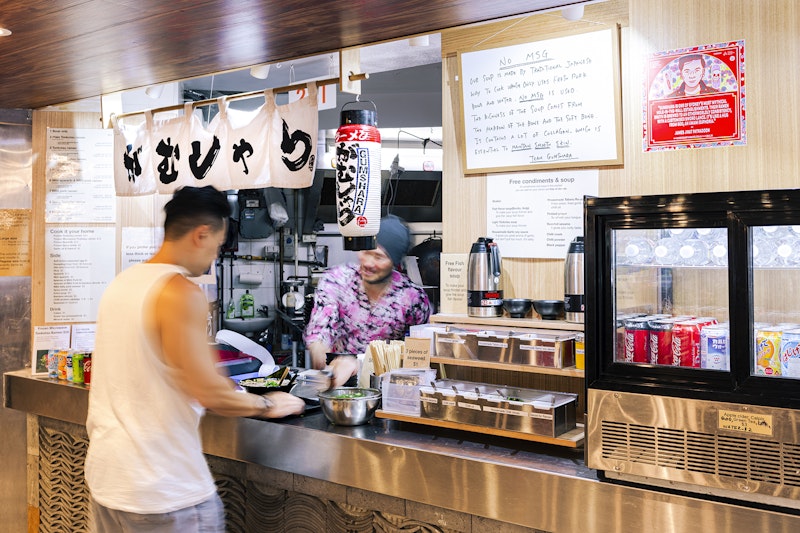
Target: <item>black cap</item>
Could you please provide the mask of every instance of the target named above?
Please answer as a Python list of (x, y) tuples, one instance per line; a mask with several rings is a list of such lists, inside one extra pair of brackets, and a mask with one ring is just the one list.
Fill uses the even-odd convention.
[(365, 109), (353, 109), (349, 110), (345, 110), (341, 112), (341, 124), (359, 124), (371, 126), (377, 126), (377, 114), (375, 110)]

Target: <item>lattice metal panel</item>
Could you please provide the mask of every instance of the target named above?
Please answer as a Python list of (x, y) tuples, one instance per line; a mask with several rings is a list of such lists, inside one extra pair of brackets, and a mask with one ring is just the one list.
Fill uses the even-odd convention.
[[(385, 513), (373, 509), (357, 507), (346, 503), (276, 488), (269, 485), (247, 480), (242, 463), (221, 458), (207, 456), (217, 488), (225, 508), (226, 529), (228, 533), (260, 533), (266, 531), (273, 533), (369, 533), (375, 531), (383, 533), (458, 533), (457, 530), (437, 526), (418, 519)], [(74, 433), (40, 424), (39, 496), (40, 514), (39, 531), (43, 533), (80, 533), (92, 530), (91, 504), (90, 495), (84, 479), (84, 463), (89, 441), (81, 427)], [(800, 451), (795, 450), (795, 458), (800, 465)], [(641, 454), (643, 445), (639, 443), (637, 447)]]
[(800, 487), (800, 446), (792, 443), (783, 443), (754, 438), (711, 434), (610, 421), (602, 421), (601, 426), (601, 457), (606, 460), (626, 462), (726, 478), (751, 481), (781, 486)]
[(40, 426), (39, 437), (40, 446), (39, 473), (39, 498), (40, 518), (39, 531), (43, 533), (74, 533), (90, 531), (91, 510), (90, 497), (83, 475), (85, 457), (89, 439), (83, 437), (49, 428)]
[(224, 505), (226, 533), (244, 533), (247, 531), (246, 524), (246, 492), (243, 480), (232, 476), (215, 473), (214, 476), (217, 491)]

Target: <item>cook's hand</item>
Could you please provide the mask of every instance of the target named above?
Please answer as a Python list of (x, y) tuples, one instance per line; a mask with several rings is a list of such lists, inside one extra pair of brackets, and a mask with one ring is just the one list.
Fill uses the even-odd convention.
[(270, 392), (263, 396), (273, 404), (270, 408), (264, 412), (261, 416), (267, 418), (280, 418), (291, 415), (302, 414), (305, 409), (305, 403), (301, 398), (285, 392)]
[(357, 374), (358, 370), (358, 362), (357, 357), (351, 356), (341, 356), (337, 357), (330, 363), (329, 368), (333, 373), (333, 381), (330, 387), (340, 387), (351, 377)]

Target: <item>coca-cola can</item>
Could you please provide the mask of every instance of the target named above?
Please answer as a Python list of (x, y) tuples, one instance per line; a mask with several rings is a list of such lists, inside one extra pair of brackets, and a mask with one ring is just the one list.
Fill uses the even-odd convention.
[(694, 320), (677, 322), (673, 325), (672, 338), (672, 365), (676, 366), (700, 368), (700, 326), (698, 322)]
[(697, 321), (701, 329), (704, 327), (711, 325), (715, 325), (718, 324), (718, 320), (716, 318), (712, 317), (698, 317), (693, 320)]
[(625, 329), (624, 324), (626, 319), (623, 315), (616, 318), (615, 343), (614, 347), (615, 357), (615, 361), (620, 362), (625, 362)]
[(83, 364), (83, 372), (84, 384), (88, 386), (91, 382), (91, 377), (92, 355), (90, 352), (84, 353)]
[(650, 363), (661, 365), (673, 365), (673, 328), (675, 321), (672, 319), (661, 319), (659, 320), (654, 320), (649, 323), (649, 333)]
[(624, 362), (645, 363), (649, 362), (650, 353), (649, 346), (649, 331), (648, 320), (644, 318), (625, 320), (625, 337), (624, 341), (625, 353)]

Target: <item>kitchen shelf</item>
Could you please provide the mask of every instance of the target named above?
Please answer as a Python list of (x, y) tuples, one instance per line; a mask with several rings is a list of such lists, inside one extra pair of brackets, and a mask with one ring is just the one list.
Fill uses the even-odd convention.
[(470, 432), (543, 443), (573, 448), (583, 445), (585, 435), (584, 426), (580, 423), (572, 430), (556, 437), (532, 434), (474, 425), (420, 417), (381, 410), (377, 410), (375, 416), (380, 418), (422, 425)]
[(529, 318), (489, 317), (474, 317), (463, 314), (435, 314), (430, 317), (430, 323), (437, 323), (457, 325), (471, 325), (490, 326), (511, 328), (548, 329), (568, 331), (583, 331), (585, 326), (581, 323), (576, 323), (559, 320), (545, 320)]
[(558, 368), (539, 366), (517, 364), (501, 362), (493, 362), (481, 360), (463, 359), (459, 359), (451, 357), (437, 357), (435, 356), (430, 359), (430, 363), (441, 364), (488, 369), (513, 371), (530, 373), (555, 375), (578, 378), (584, 378), (585, 374), (584, 370), (573, 367), (563, 368)]

